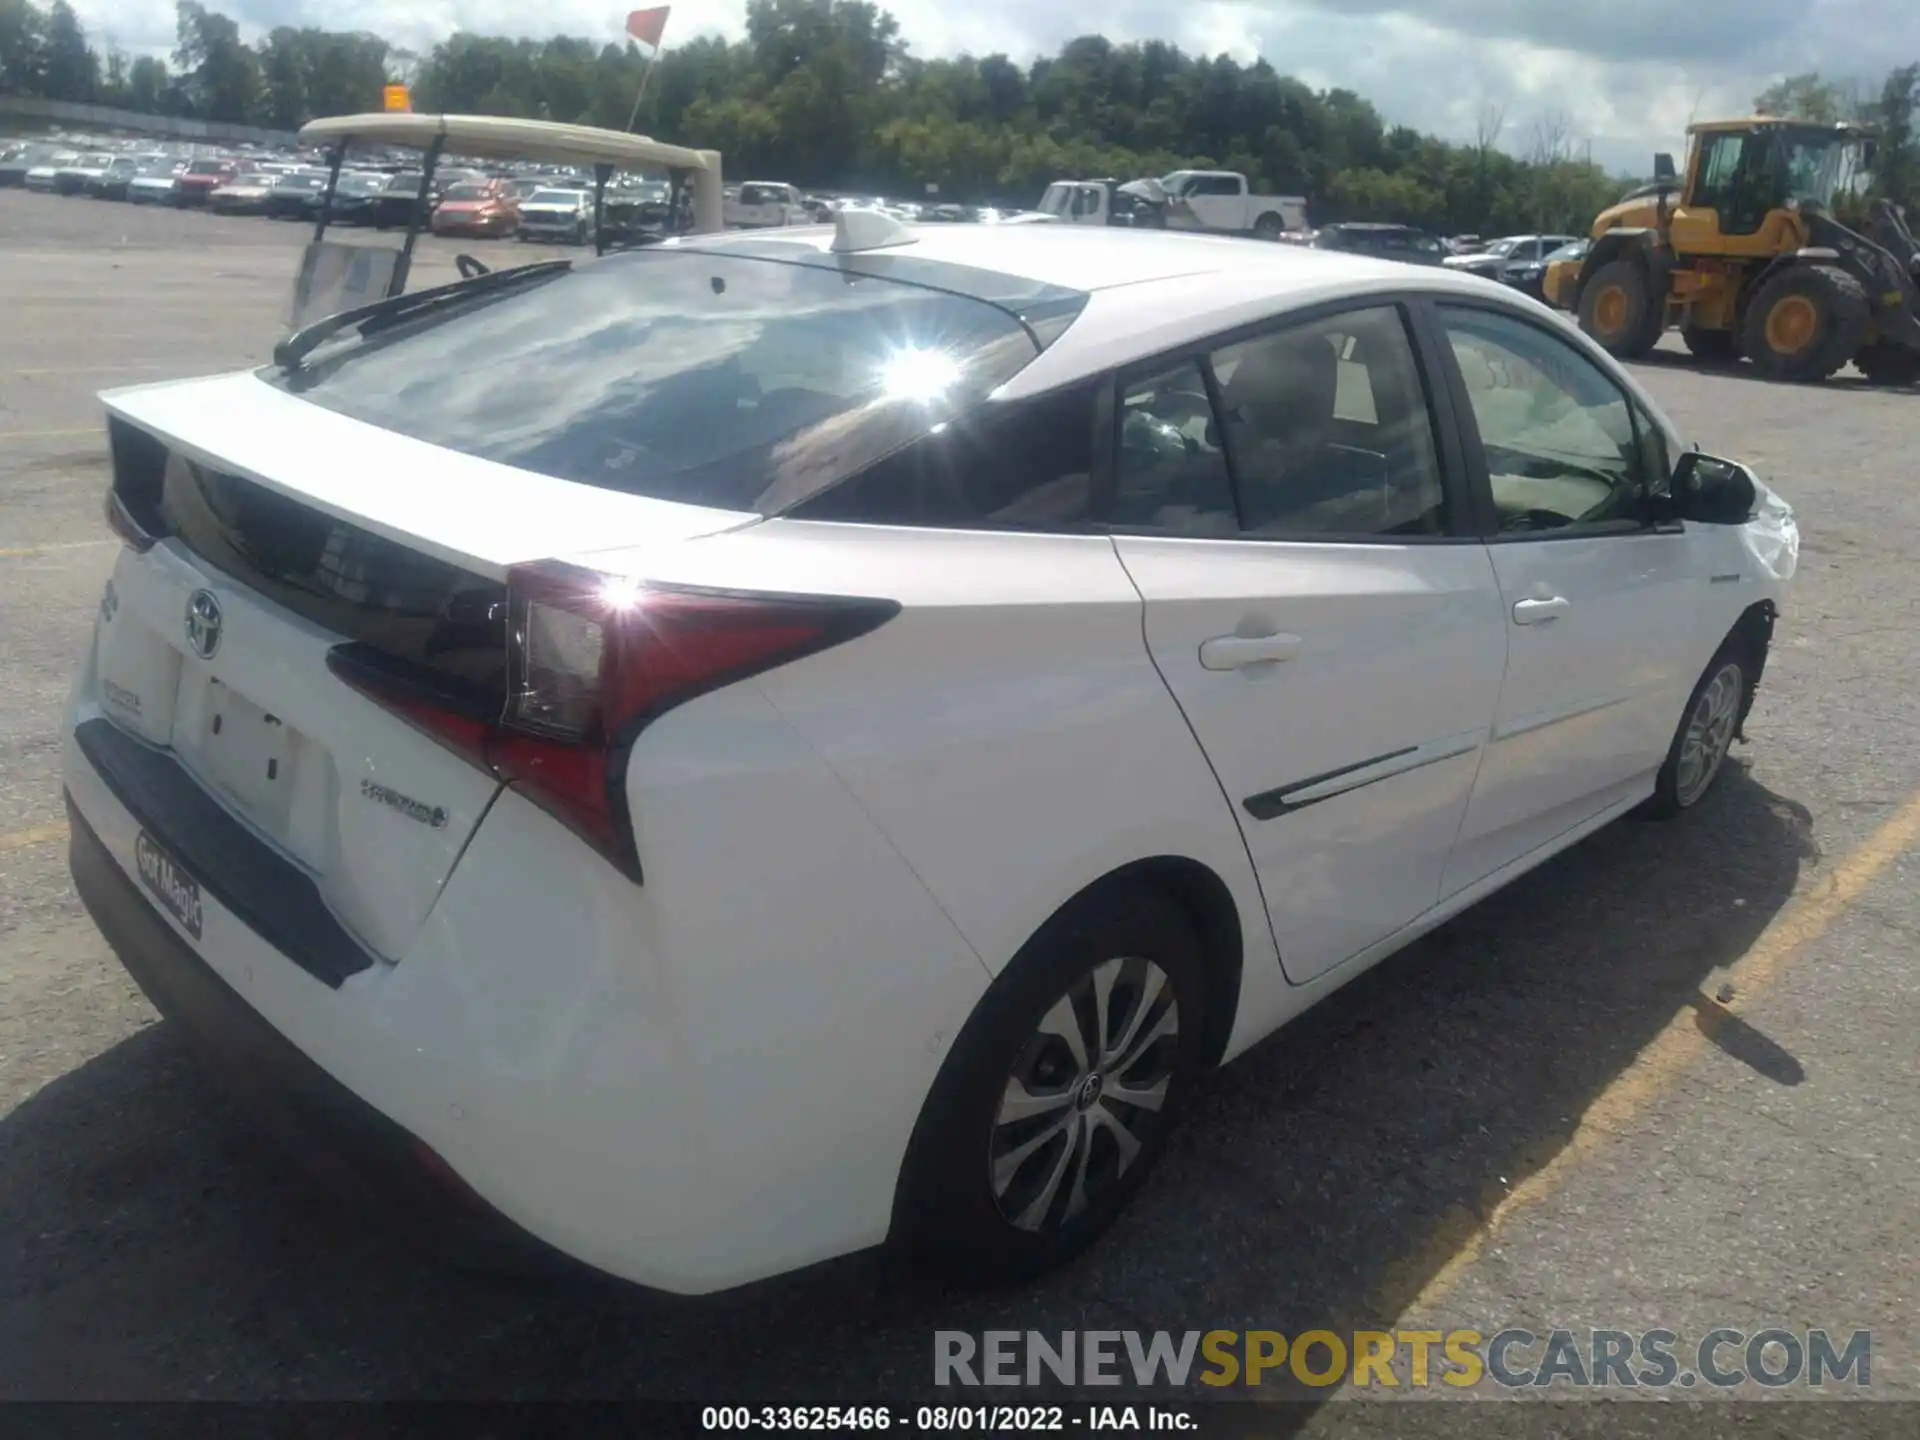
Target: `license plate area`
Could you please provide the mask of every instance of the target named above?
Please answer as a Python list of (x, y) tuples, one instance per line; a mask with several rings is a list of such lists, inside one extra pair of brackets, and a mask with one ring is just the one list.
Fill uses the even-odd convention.
[(294, 783), (294, 762), (303, 739), (289, 724), (215, 676), (183, 677), (173, 730), (173, 747), (201, 781), (226, 796), (251, 821), (277, 839), (287, 839)]
[(197, 941), (202, 938), (203, 910), (200, 885), (181, 863), (143, 830), (136, 838), (136, 869), (143, 884), (165, 910)]

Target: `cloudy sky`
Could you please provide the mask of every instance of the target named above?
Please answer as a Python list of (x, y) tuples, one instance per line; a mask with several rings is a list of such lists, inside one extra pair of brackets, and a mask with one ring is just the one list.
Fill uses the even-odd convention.
[[(1736, 113), (1774, 77), (1810, 68), (1877, 81), (1891, 65), (1920, 58), (1920, 4), (1913, 0), (1382, 0), (971, 0), (884, 0), (917, 55), (1004, 52), (1026, 60), (1083, 33), (1100, 32), (1117, 41), (1161, 37), (1194, 51), (1259, 58), (1316, 86), (1346, 85), (1371, 99), (1390, 119), (1455, 138), (1469, 137), (1488, 102), (1504, 106), (1506, 147), (1523, 151), (1540, 122), (1564, 117), (1570, 137), (1611, 167), (1643, 170), (1652, 149), (1678, 148), (1688, 116)], [(370, 30), (422, 52), (455, 29), (510, 34), (566, 33), (617, 38), (625, 12), (639, 0), (375, 0), (210, 0), (210, 7), (234, 15), (250, 38), (279, 23)], [(167, 50), (173, 39), (173, 0), (74, 0), (93, 37), (133, 52)], [(704, 32), (741, 33), (746, 0), (674, 0), (666, 44)]]

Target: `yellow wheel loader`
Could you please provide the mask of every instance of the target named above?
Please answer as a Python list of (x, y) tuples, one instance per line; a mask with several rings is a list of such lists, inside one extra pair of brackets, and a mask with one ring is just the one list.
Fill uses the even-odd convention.
[(1577, 314), (1582, 328), (1615, 356), (1637, 358), (1653, 348), (1668, 327), (1677, 325), (1690, 351), (1704, 361), (1727, 362), (1743, 356), (1768, 378), (1795, 381), (1823, 380), (1850, 362), (1875, 384), (1920, 383), (1920, 248), (1896, 205), (1877, 200), (1864, 227), (1856, 231), (1834, 217), (1835, 197), (1847, 195), (1872, 161), (1873, 133), (1869, 128), (1763, 117), (1692, 125), (1684, 178), (1667, 153), (1655, 157), (1656, 179), (1596, 217), (1585, 257), (1556, 263), (1542, 285), (1549, 300)]

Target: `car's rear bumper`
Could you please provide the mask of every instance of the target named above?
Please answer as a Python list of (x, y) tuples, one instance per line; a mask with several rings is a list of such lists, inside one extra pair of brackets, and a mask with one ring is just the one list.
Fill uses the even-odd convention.
[(184, 1031), (235, 1101), (359, 1214), (380, 1216), (385, 1224), (467, 1262), (564, 1271), (566, 1259), (507, 1220), (470, 1189), (427, 1145), (329, 1075), (261, 1017), (172, 929), (115, 859), (68, 794), (70, 868), (80, 898), (118, 958), (157, 1010)]
[[(693, 871), (647, 890), (587, 856), (561, 824), (509, 790), (494, 802), (405, 955), (343, 975), (320, 973), (287, 936), (289, 887), (258, 854), (199, 809), (135, 783), (88, 730), (101, 721), (89, 665), (71, 702), (63, 767), (73, 821), (73, 869), (82, 897), (130, 974), (233, 1077), (233, 1086), (374, 1224), (392, 1214), (404, 1230), (518, 1266), (523, 1244), (492, 1237), (495, 1216), (580, 1263), (662, 1291), (710, 1293), (869, 1246), (885, 1238), (901, 1153), (933, 1069), (985, 985), (981, 966), (812, 755), (770, 711), (765, 718), (820, 795), (806, 806), (834, 859), (796, 870), (783, 828), (771, 835), (777, 879), (752, 882), (762, 906), (740, 907), (734, 884), (701, 886), (721, 857), (688, 857)], [(188, 921), (161, 910), (139, 875), (144, 832), (200, 887)], [(863, 897), (858, 925), (843, 907), (817, 904), (819, 886)], [(470, 1224), (428, 1218), (459, 1208), (466, 1188), (485, 1202)], [(880, 988), (850, 984), (847, 971), (885, 978)], [(742, 692), (734, 703), (761, 713), (765, 702)], [(861, 1016), (854, 1037), (843, 1032), (849, 1005)], [(144, 746), (157, 764), (174, 764), (172, 752)], [(459, 1178), (436, 1197), (435, 1171)]]

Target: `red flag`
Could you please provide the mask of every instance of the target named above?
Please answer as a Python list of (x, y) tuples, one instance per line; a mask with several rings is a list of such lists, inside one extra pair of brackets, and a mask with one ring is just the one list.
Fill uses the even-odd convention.
[(652, 49), (659, 49), (671, 6), (631, 11), (626, 26), (627, 33), (636, 41)]

